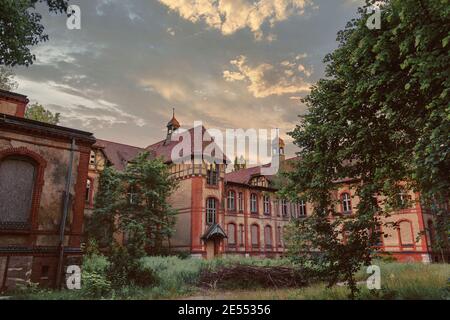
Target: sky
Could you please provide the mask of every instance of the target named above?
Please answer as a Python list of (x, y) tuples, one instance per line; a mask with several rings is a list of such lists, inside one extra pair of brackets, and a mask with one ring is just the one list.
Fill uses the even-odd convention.
[(81, 8), (81, 30), (69, 30), (66, 26), (66, 15), (49, 15), (45, 7), (39, 7), (49, 41), (32, 47), (32, 53), (36, 55), (36, 62), (29, 67), (19, 67), (15, 69), (18, 92), (27, 95), (31, 102), (39, 102), (52, 111), (61, 113), (61, 125), (93, 132), (97, 138), (143, 147), (165, 138), (166, 125), (175, 107), (176, 117), (184, 128), (193, 127), (194, 121), (202, 121), (206, 128), (280, 129), (280, 136), (286, 140), (286, 154), (291, 157), (297, 150), (288, 134), (299, 121), (298, 116), (308, 112), (300, 100), (308, 94), (311, 85), (324, 76), (323, 57), (337, 47), (336, 35), (355, 14), (363, 0), (78, 0), (69, 2)]

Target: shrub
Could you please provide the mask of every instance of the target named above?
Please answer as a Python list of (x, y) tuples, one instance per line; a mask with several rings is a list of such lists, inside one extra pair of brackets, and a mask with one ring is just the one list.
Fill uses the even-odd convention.
[(108, 279), (107, 272), (110, 267), (110, 263), (106, 257), (96, 253), (92, 253), (86, 256), (83, 261), (82, 276), (82, 295), (87, 297), (96, 298), (102, 297), (106, 295), (110, 292), (111, 288), (111, 283)]
[(133, 285), (141, 287), (145, 287), (157, 284), (157, 278), (154, 274), (153, 271), (145, 268), (140, 260), (133, 258), (129, 253), (125, 247), (115, 247), (110, 258), (111, 260), (111, 264), (108, 270), (108, 276), (115, 288), (120, 288), (129, 285)]

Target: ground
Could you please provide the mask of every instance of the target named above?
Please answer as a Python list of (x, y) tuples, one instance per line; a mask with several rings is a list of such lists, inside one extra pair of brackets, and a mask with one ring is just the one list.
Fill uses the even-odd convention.
[[(126, 287), (119, 290), (112, 290), (101, 297), (86, 296), (83, 290), (76, 291), (28, 290), (16, 293), (8, 298), (17, 299), (131, 299), (149, 300), (156, 299), (208, 300), (213, 299), (236, 300), (284, 300), (291, 299), (305, 300), (318, 299), (335, 300), (348, 298), (348, 291), (343, 284), (328, 288), (322, 283), (315, 283), (303, 288), (262, 288), (230, 289), (202, 289), (195, 285), (198, 276), (199, 265), (204, 267), (205, 262), (189, 259), (183, 260), (176, 258), (153, 257), (148, 259), (147, 263), (158, 275), (162, 279), (160, 283), (154, 287), (144, 288)], [(366, 284), (367, 275), (365, 267), (357, 275), (360, 291), (358, 299), (450, 299), (450, 264), (432, 264), (428, 265), (419, 263), (373, 262), (381, 267), (381, 290), (368, 290)], [(216, 266), (235, 262), (219, 261), (214, 262)], [(274, 264), (273, 260), (256, 262), (262, 264)]]

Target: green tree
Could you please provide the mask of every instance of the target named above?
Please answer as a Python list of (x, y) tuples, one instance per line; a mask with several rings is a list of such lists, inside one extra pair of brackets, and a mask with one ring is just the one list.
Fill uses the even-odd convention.
[(14, 66), (17, 65), (24, 65), (28, 66), (33, 63), (35, 57), (30, 51), (29, 47), (48, 40), (48, 35), (44, 34), (44, 27), (41, 23), (42, 15), (35, 10), (38, 3), (46, 3), (50, 12), (57, 13), (61, 13), (67, 10), (67, 0), (0, 0), (0, 65)]
[(174, 231), (175, 220), (177, 212), (168, 204), (168, 198), (177, 186), (176, 181), (171, 176), (167, 165), (158, 159), (148, 159), (150, 155), (146, 152), (139, 155), (132, 161), (128, 165), (124, 172), (118, 172), (112, 168), (107, 168), (102, 174), (100, 181), (99, 191), (96, 195), (94, 212), (88, 223), (87, 232), (88, 236), (94, 237), (101, 244), (113, 249), (113, 233), (119, 231), (125, 236), (127, 254), (136, 259), (148, 254), (161, 254)]
[[(381, 6), (381, 30), (370, 30), (365, 23), (372, 12), (367, 9), (376, 1), (368, 0), (364, 8), (359, 8), (357, 18), (349, 22), (344, 30), (338, 33), (339, 48), (325, 57), (326, 78), (319, 80), (305, 101), (310, 111), (290, 134), (301, 149), (301, 161), (289, 175), (290, 182), (283, 192), (284, 196), (295, 197), (300, 193), (315, 206), (311, 217), (290, 227), (291, 257), (313, 274), (327, 280), (331, 286), (338, 281), (347, 281), (352, 299), (357, 292), (354, 274), (363, 265), (371, 264), (373, 246), (378, 242), (380, 217), (408, 204), (402, 202), (399, 194), (411, 188), (420, 192), (423, 204), (433, 204), (442, 246), (446, 245), (448, 234), (448, 212), (442, 204), (449, 197), (450, 183), (450, 105), (449, 101), (450, 75), (449, 43), (450, 37), (450, 8), (448, 0), (403, 0), (377, 1)], [(331, 195), (338, 186), (335, 181), (355, 177), (356, 195), (360, 200), (356, 208), (358, 214), (354, 217), (342, 217), (335, 210), (336, 200)], [(348, 235), (345, 244), (340, 239), (342, 229)], [(382, 195), (387, 199), (381, 202), (374, 197)]]
[(11, 91), (15, 90), (18, 86), (17, 82), (14, 79), (15, 74), (14, 73), (10, 68), (0, 67), (0, 89), (4, 90)]
[(56, 125), (59, 123), (60, 119), (60, 113), (53, 113), (50, 111), (44, 108), (41, 104), (37, 103), (35, 103), (28, 106), (25, 113), (25, 117), (29, 119), (47, 123)]

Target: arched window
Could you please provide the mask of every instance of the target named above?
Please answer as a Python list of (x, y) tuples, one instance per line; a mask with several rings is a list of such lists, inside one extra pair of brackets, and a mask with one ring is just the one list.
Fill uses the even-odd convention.
[(266, 215), (270, 215), (271, 213), (270, 196), (266, 195), (263, 197), (264, 213)]
[(252, 193), (250, 196), (250, 209), (251, 213), (258, 213), (257, 196), (256, 194)]
[(341, 199), (342, 209), (343, 213), (350, 214), (351, 214), (352, 210), (351, 199), (350, 195), (348, 193), (344, 193), (341, 195)]
[(234, 211), (236, 210), (235, 197), (235, 192), (231, 190), (229, 192), (228, 190), (227, 207), (229, 211)]
[(272, 248), (272, 227), (270, 225), (266, 225), (268, 226), (265, 226), (264, 233), (265, 244), (267, 248)]
[(402, 248), (409, 248), (414, 247), (414, 236), (411, 222), (407, 220), (404, 220), (399, 222), (398, 232), (399, 236), (399, 243)]
[(239, 242), (240, 246), (244, 246), (245, 243), (244, 239), (245, 233), (244, 225), (242, 224), (240, 224), (239, 227)]
[(233, 223), (229, 223), (227, 228), (228, 230), (228, 235), (227, 233), (228, 239), (228, 245), (233, 246), (237, 245), (236, 244), (236, 225)]
[(217, 204), (217, 200), (214, 198), (208, 198), (206, 201), (206, 223), (209, 225), (213, 224), (216, 222)]
[(251, 227), (251, 239), (252, 247), (256, 248), (259, 247), (259, 226), (255, 224), (254, 223)]
[(36, 163), (30, 159), (23, 157), (10, 156), (0, 162), (0, 224), (13, 225), (15, 224), (26, 225), (30, 224), (30, 219), (35, 181), (36, 177)]
[(304, 200), (300, 200), (298, 204), (299, 212), (299, 217), (305, 217), (307, 216), (307, 212), (306, 203)]

